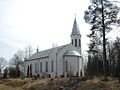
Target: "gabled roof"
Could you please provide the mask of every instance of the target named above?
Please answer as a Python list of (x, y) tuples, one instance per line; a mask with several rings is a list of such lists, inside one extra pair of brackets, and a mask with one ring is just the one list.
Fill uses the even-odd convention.
[(77, 23), (76, 18), (75, 18), (73, 26), (71, 35), (80, 35), (80, 33), (79, 28)]
[[(43, 51), (37, 52), (30, 56), (28, 60), (32, 60), (35, 59), (48, 57), (49, 55), (53, 50), (53, 48), (49, 49)], [(56, 47), (54, 48), (56, 48), (58, 52), (66, 46), (69, 44), (67, 44), (62, 46)]]
[(47, 49), (49, 50), (46, 50), (34, 53), (34, 54), (29, 57), (29, 60), (35, 59), (42, 58), (49, 56), (49, 53), (53, 51), (51, 49)]

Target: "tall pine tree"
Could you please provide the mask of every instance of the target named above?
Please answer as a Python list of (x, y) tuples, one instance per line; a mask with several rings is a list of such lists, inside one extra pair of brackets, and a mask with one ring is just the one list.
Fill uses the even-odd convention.
[[(120, 23), (120, 18), (119, 20), (118, 16), (120, 9), (120, 7), (119, 7), (116, 5), (107, 0), (91, 0), (91, 4), (88, 8), (88, 10), (86, 10), (84, 16), (85, 22), (91, 25), (91, 33), (87, 36), (90, 38), (89, 51), (89, 52), (94, 53), (100, 54), (102, 48), (103, 50), (103, 55), (102, 59), (103, 57), (104, 67), (104, 75), (107, 76), (107, 68), (106, 53), (106, 41), (105, 34), (110, 32), (113, 28), (111, 27), (114, 25), (119, 25)], [(103, 45), (103, 48), (100, 46)], [(103, 39), (100, 38), (103, 37)]]

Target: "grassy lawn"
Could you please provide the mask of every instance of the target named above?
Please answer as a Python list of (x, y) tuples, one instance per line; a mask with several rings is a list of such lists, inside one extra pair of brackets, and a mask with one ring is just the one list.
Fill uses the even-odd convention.
[[(17, 78), (19, 79), (8, 79), (0, 80), (0, 90), (120, 90), (120, 85), (117, 79), (116, 81), (115, 79), (113, 80), (103, 81), (98, 78), (90, 79), (91, 80), (82, 81), (77, 78), (78, 79), (74, 78), (57, 78), (53, 79), (47, 78), (43, 79), (37, 78), (39, 79), (29, 78), (23, 79)], [(79, 81), (76, 81), (77, 80)]]

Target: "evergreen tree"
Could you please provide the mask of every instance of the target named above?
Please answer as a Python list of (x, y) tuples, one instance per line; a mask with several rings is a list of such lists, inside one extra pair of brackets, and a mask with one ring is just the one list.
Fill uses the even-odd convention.
[[(114, 25), (119, 25), (120, 23), (120, 19), (118, 19), (118, 16), (120, 9), (117, 5), (115, 5), (109, 1), (107, 0), (91, 0), (91, 5), (89, 6), (87, 11), (85, 11), (84, 18), (86, 23), (90, 24), (91, 26), (91, 34), (88, 35), (89, 39), (90, 37), (89, 51), (92, 53), (97, 52), (95, 53), (99, 54), (101, 53), (101, 49), (103, 49), (103, 55), (102, 59), (103, 57), (104, 69), (104, 75), (107, 76), (107, 71), (108, 73), (107, 66), (108, 61), (106, 59), (106, 41), (105, 34), (110, 32), (113, 28), (111, 27)], [(100, 46), (103, 45), (103, 48)], [(103, 37), (103, 39), (100, 38)]]
[(111, 52), (112, 59), (111, 63), (112, 65), (111, 64), (112, 68), (112, 74), (114, 77), (118, 77), (120, 80), (120, 38), (116, 38), (116, 39), (113, 45)]

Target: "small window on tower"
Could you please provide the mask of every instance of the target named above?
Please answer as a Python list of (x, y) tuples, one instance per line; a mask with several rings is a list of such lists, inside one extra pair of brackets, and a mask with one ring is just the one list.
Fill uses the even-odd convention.
[(77, 47), (77, 39), (75, 39), (75, 47)]

